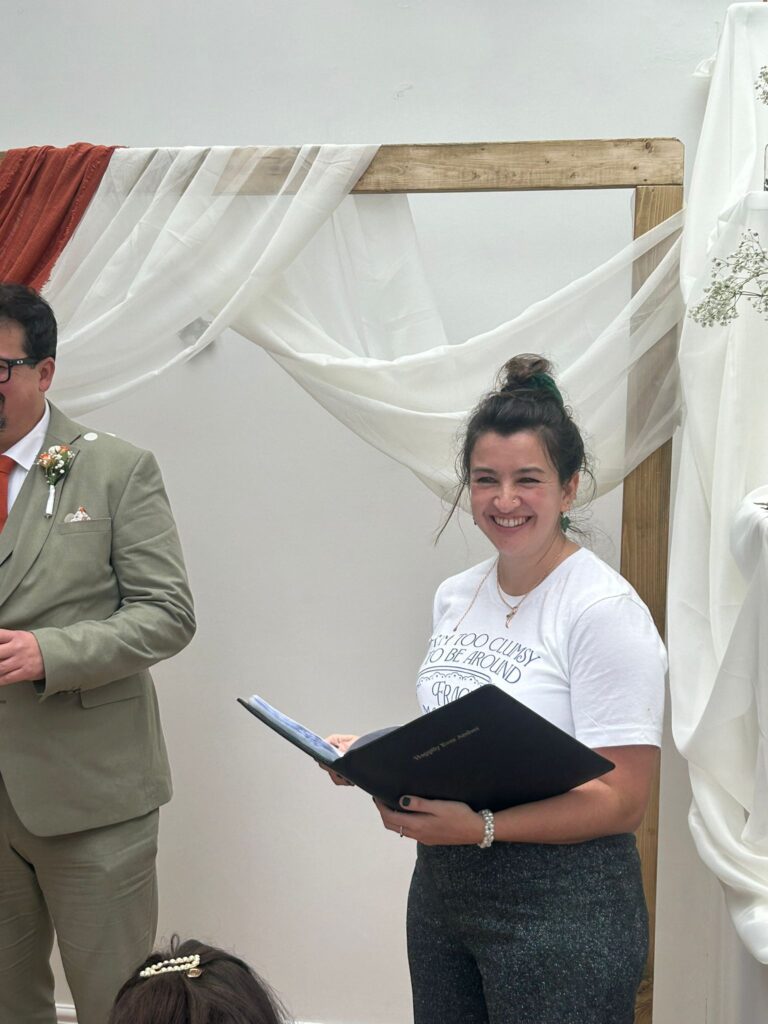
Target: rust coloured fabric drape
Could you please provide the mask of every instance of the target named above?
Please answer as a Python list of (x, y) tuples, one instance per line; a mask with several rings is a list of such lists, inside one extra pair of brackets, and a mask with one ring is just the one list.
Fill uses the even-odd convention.
[(23, 283), (39, 289), (44, 285), (58, 257), (77, 226), (100, 182), (115, 147), (79, 143), (63, 148), (43, 146), (8, 151), (0, 164), (0, 281)]

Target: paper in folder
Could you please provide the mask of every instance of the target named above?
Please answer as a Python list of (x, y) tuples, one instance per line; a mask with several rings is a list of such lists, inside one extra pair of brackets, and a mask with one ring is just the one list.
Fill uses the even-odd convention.
[(269, 727), (321, 763), (394, 809), (401, 795), (462, 801), (476, 810), (487, 808), (494, 811), (560, 794), (610, 771), (615, 765), (491, 683), (401, 726), (380, 730), (360, 737), (343, 755), (315, 733), (281, 713), (256, 694), (240, 703)]

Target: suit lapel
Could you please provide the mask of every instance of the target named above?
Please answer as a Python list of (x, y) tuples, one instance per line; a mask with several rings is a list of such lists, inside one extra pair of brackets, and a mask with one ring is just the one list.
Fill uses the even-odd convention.
[[(5, 527), (0, 535), (0, 607), (20, 583), (37, 557), (50, 532), (56, 517), (63, 490), (67, 485), (69, 474), (56, 486), (53, 515), (47, 518), (44, 513), (48, 496), (48, 485), (42, 473), (34, 464), (30, 469), (19, 494), (13, 505)], [(76, 455), (77, 451), (73, 444), (81, 434), (82, 428), (51, 406), (51, 416), (43, 447), (65, 444), (72, 446)]]

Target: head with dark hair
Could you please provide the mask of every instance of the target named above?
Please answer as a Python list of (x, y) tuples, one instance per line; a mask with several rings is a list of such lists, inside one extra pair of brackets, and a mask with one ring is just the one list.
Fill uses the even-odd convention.
[(2, 283), (0, 287), (0, 453), (6, 452), (31, 431), (45, 413), (45, 393), (50, 387), (54, 376), (57, 333), (55, 318), (49, 304), (32, 289), (20, 284)]
[(0, 324), (11, 322), (19, 325), (24, 331), (23, 343), (26, 356), (40, 360), (47, 357), (55, 358), (57, 343), (57, 323), (50, 305), (34, 290), (24, 285), (12, 283), (0, 283)]
[[(568, 408), (553, 378), (551, 363), (541, 356), (532, 354), (514, 356), (499, 371), (495, 389), (483, 397), (471, 413), (465, 427), (457, 463), (459, 486), (447, 519), (452, 516), (463, 494), (472, 488), (472, 460), (478, 441), (487, 434), (505, 438), (520, 434), (535, 435), (562, 488), (574, 496), (580, 473), (592, 478), (583, 440)], [(565, 530), (569, 525), (568, 517), (562, 516), (561, 527)]]
[(118, 992), (108, 1024), (287, 1024), (289, 1017), (267, 984), (241, 959), (223, 950), (192, 939), (182, 942), (174, 935), (169, 950), (153, 953)]

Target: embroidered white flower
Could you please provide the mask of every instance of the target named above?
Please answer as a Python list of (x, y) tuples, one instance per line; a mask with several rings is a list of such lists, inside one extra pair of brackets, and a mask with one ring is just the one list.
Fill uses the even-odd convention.
[(761, 69), (755, 82), (755, 90), (759, 101), (767, 105), (768, 105), (768, 65), (764, 65)]
[(742, 240), (737, 249), (725, 258), (715, 258), (712, 262), (711, 285), (704, 289), (704, 300), (690, 308), (688, 315), (701, 326), (727, 325), (738, 317), (737, 303), (743, 299), (768, 320), (768, 253), (762, 246), (758, 232), (750, 230), (742, 234)]

